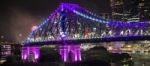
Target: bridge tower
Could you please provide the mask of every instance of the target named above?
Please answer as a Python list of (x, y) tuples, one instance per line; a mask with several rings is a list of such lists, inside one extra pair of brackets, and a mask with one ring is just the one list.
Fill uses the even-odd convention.
[(21, 50), (22, 54), (21, 52), (21, 58), (24, 60), (22, 61), (29, 62), (37, 62), (39, 58), (40, 54), (40, 47), (36, 46), (25, 46), (23, 47), (22, 48), (22, 52)]
[(65, 9), (62, 3), (61, 7), (60, 18), (60, 26), (61, 28), (60, 33), (62, 42), (62, 46), (61, 44), (59, 48), (61, 50), (59, 50), (62, 60), (65, 62), (70, 62), (81, 61), (81, 54), (80, 49), (80, 45), (73, 45), (66, 43), (68, 42), (62, 41), (65, 40), (66, 36), (66, 30), (65, 25), (67, 14)]

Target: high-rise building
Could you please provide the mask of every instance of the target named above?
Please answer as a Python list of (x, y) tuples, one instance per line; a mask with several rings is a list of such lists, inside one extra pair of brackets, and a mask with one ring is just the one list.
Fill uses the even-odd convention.
[(136, 22), (141, 21), (150, 21), (150, 1), (148, 0), (110, 0), (111, 2), (112, 12), (112, 16), (114, 21), (129, 21), (127, 22), (134, 21), (138, 21)]
[(112, 19), (115, 21), (121, 21), (123, 17), (123, 1), (121, 0), (109, 0), (111, 1), (112, 13)]
[(141, 0), (139, 4), (138, 5), (140, 17), (141, 22), (142, 21), (150, 21), (150, 1), (148, 0)]

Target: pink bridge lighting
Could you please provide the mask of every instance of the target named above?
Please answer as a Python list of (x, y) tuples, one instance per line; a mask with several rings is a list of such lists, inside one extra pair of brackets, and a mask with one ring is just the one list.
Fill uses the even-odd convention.
[(64, 62), (66, 62), (71, 61), (69, 62), (74, 61), (81, 61), (81, 54), (80, 49), (80, 45), (64, 45), (60, 46), (60, 54)]
[[(29, 46), (28, 47), (22, 47), (22, 58), (24, 61), (27, 61), (28, 60), (33, 62), (37, 62), (38, 59), (39, 59), (39, 54), (40, 54), (40, 51), (39, 50), (40, 50), (40, 48), (36, 46), (31, 46), (29, 47)], [(30, 60), (29, 59), (30, 59)]]

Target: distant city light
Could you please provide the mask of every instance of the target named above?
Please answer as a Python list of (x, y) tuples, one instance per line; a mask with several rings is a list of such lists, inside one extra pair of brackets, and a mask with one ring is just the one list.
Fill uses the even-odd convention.
[(127, 45), (128, 49), (129, 48), (133, 47), (131, 45)]
[(1, 39), (5, 38), (3, 37), (5, 36), (1, 36)]
[(108, 50), (112, 50), (114, 49), (110, 46), (109, 45)]
[(21, 33), (17, 36), (22, 37), (22, 34)]

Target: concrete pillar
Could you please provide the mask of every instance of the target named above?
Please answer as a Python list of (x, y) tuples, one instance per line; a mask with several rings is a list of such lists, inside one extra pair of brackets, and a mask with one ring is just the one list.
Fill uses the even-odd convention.
[[(73, 61), (73, 62), (77, 61), (81, 61), (81, 54), (80, 49), (80, 45), (64, 45), (60, 46), (60, 50), (59, 48), (60, 51), (59, 51), (63, 61), (66, 62), (68, 62)], [(69, 53), (71, 53), (71, 58), (69, 58)], [(72, 60), (69, 60), (70, 59)]]
[[(27, 61), (28, 62), (29, 60), (33, 62), (37, 62), (38, 59), (39, 59), (39, 56), (40, 56), (40, 47), (37, 46), (25, 46), (25, 47), (22, 47), (22, 52), (21, 52), (22, 60)], [(31, 56), (33, 56), (32, 58)], [(31, 59), (31, 60), (30, 60)]]

